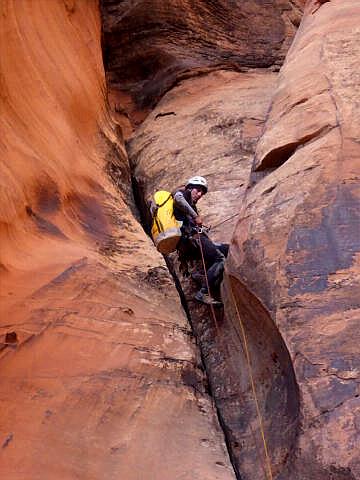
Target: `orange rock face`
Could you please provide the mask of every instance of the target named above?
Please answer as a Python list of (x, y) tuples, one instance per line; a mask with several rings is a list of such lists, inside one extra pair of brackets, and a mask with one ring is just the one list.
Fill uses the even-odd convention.
[(0, 448), (2, 476), (7, 478), (50, 479), (181, 478), (234, 479), (233, 473), (212, 402), (207, 393), (202, 364), (174, 286), (160, 257), (138, 223), (131, 193), (126, 153), (106, 107), (104, 77), (100, 45), (100, 25), (97, 1), (52, 1), (50, 6), (48, 0), (8, 1), (1, 3), (0, 51), (1, 66), (0, 261), (1, 306), (0, 339)]
[[(275, 462), (277, 479), (360, 479), (359, 436), (360, 403), (359, 394), (359, 299), (360, 203), (359, 180), (360, 79), (358, 70), (360, 37), (358, 27), (360, 19), (360, 4), (350, 1), (312, 2), (281, 70), (264, 133), (257, 147), (251, 188), (248, 192), (242, 217), (235, 232), (228, 269), (248, 337), (271, 455), (276, 458), (276, 450), (287, 449), (289, 454), (282, 464)], [(249, 400), (244, 427), (249, 433), (256, 417)], [(281, 334), (285, 356), (274, 358), (277, 332)], [(285, 436), (286, 428), (296, 428), (296, 416), (299, 420), (298, 433), (291, 441)], [(286, 383), (292, 370), (298, 389)], [(255, 478), (250, 464), (243, 478)], [(230, 318), (237, 318), (233, 307), (227, 311)], [(281, 424), (292, 408), (294, 414)], [(224, 295), (230, 296), (228, 283)], [(249, 383), (244, 385), (244, 393), (250, 387)], [(281, 423), (274, 424), (276, 417)]]
[[(4, 477), (24, 479), (178, 479), (231, 480), (236, 475), (244, 480), (355, 480), (360, 478), (359, 441), (360, 406), (358, 345), (360, 220), (359, 163), (360, 96), (359, 85), (360, 5), (352, 0), (310, 0), (302, 23), (279, 74), (275, 73), (283, 62), (304, 8), (304, 0), (239, 1), (187, 0), (121, 2), (117, 0), (102, 0), (103, 45), (112, 113), (108, 108), (102, 55), (99, 4), (93, 0), (44, 0), (5, 0), (0, 7), (0, 158), (0, 470)], [(206, 223), (212, 225), (212, 239), (232, 242), (222, 292), (225, 308), (213, 318), (209, 309), (193, 301), (194, 283), (181, 282), (197, 339), (196, 343), (165, 264), (142, 229), (131, 189), (131, 170), (141, 206), (157, 188), (174, 189), (195, 173), (207, 176), (211, 188), (199, 205)], [(209, 389), (215, 401), (231, 456), (230, 462)], [(143, 121), (128, 144), (130, 166), (123, 140)], [(196, 344), (200, 344), (210, 386)], [(260, 416), (267, 450), (260, 432)]]

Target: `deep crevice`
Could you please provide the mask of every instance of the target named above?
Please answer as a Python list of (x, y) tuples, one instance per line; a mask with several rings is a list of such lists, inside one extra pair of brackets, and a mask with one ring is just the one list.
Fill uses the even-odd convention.
[[(212, 382), (211, 382), (206, 360), (204, 356), (204, 352), (199, 341), (194, 323), (186, 297), (179, 278), (174, 267), (174, 263), (169, 257), (164, 255), (165, 262), (173, 279), (177, 291), (183, 308), (186, 315), (200, 353), (201, 360), (206, 379), (206, 389), (209, 396), (212, 400), (216, 411), (219, 424), (223, 432), (225, 442), (230, 461), (232, 465), (237, 480), (242, 480), (232, 449), (232, 442), (222, 416), (214, 395)], [(133, 174), (132, 181), (133, 195), (140, 214), (141, 224), (146, 234), (150, 236), (151, 222), (151, 218), (148, 207), (145, 200), (144, 190), (144, 186), (142, 182), (137, 180)]]
[[(188, 303), (190, 287), (188, 283), (181, 284), (173, 259), (163, 257), (172, 276), (182, 304), (198, 346), (208, 385), (208, 392), (214, 403), (219, 423), (222, 429), (230, 460), (238, 480), (243, 478), (241, 471), (245, 463), (252, 462), (255, 470), (259, 469), (260, 478), (262, 474), (261, 442), (259, 431), (255, 432), (255, 440), (251, 430), (257, 421), (249, 378), (246, 372), (246, 360), (234, 310), (228, 290), (223, 288), (225, 312), (217, 312), (218, 329), (216, 329), (208, 308)], [(233, 276), (231, 281), (236, 303), (246, 329), (254, 368), (259, 403), (266, 423), (266, 433), (272, 456), (272, 462), (277, 474), (284, 473), (293, 458), (296, 447), (299, 424), (300, 406), (299, 393), (292, 362), (285, 344), (269, 313), (257, 298)], [(151, 220), (144, 197), (145, 188), (143, 183), (132, 176), (132, 183), (135, 201), (139, 209), (144, 230), (149, 234)], [(244, 471), (245, 478), (249, 478), (248, 472)]]
[[(216, 409), (219, 423), (223, 431), (229, 457), (237, 479), (241, 480), (240, 468), (243, 464), (244, 456), (248, 455), (254, 466), (254, 471), (260, 467), (262, 459), (257, 457), (253, 446), (247, 445), (251, 420), (255, 421), (253, 415), (253, 401), (249, 396), (251, 392), (245, 373), (246, 364), (240, 340), (232, 317), (234, 313), (229, 313), (229, 298), (223, 297), (227, 314), (218, 313), (219, 331), (215, 327), (208, 308), (188, 303), (189, 285), (182, 285), (176, 271), (176, 265), (168, 258), (164, 259), (175, 283), (181, 302), (198, 345), (208, 384), (208, 391)], [(257, 377), (265, 376), (268, 385), (261, 384), (260, 400), (265, 416), (268, 415), (270, 444), (275, 442), (277, 455), (273, 462), (281, 464), (280, 472), (284, 469), (294, 451), (297, 436), (299, 401), (296, 381), (290, 357), (281, 336), (269, 314), (256, 297), (247, 292), (249, 305), (239, 297), (238, 286), (235, 286), (236, 302), (247, 326), (250, 330), (250, 342), (257, 354), (253, 357), (258, 364)], [(140, 214), (141, 223), (146, 233), (150, 233), (151, 219), (145, 196), (145, 180), (137, 178), (133, 170), (131, 178), (132, 190), (136, 206)], [(311, 141), (310, 136), (297, 142), (281, 147), (276, 151), (270, 153), (266, 161), (270, 164), (258, 170), (258, 175), (264, 175), (287, 161), (303, 141)], [(210, 67), (180, 73), (165, 85), (165, 91), (168, 91), (185, 79), (206, 74), (213, 70), (225, 69), (232, 70), (234, 66), (217, 64)], [(270, 342), (266, 337), (259, 347), (255, 326), (261, 329), (261, 334), (270, 337)], [(175, 111), (158, 114), (155, 118), (171, 115), (176, 115)], [(236, 71), (247, 69), (237, 66)], [(286, 401), (290, 402), (286, 411)], [(268, 412), (274, 408), (275, 414)]]
[(157, 114), (156, 113), (155, 120), (157, 120), (159, 118), (167, 116), (176, 116), (176, 113), (172, 111), (170, 112), (161, 112)]

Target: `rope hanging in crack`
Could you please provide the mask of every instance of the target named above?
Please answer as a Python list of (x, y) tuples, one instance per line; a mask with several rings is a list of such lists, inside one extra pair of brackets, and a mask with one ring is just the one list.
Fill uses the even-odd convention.
[[(236, 312), (241, 330), (242, 338), (242, 343), (239, 335), (240, 342), (242, 344), (247, 364), (250, 381), (257, 413), (265, 457), (266, 467), (264, 471), (268, 480), (273, 480), (270, 456), (269, 456), (265, 433), (263, 425), (263, 421), (256, 392), (255, 383), (251, 365), (250, 355), (245, 331), (235, 299), (231, 282), (229, 278), (229, 284), (232, 301), (235, 307)], [(200, 249), (206, 284), (209, 293), (210, 295), (210, 289), (207, 274), (201, 239), (199, 231), (197, 234), (199, 242)], [(210, 306), (216, 331), (218, 334), (219, 332), (214, 307), (211, 303)], [(253, 431), (252, 432), (254, 438), (256, 450), (257, 448), (257, 443)], [(237, 333), (237, 329), (233, 326)], [(251, 425), (250, 427), (252, 431)], [(267, 470), (268, 474), (266, 474)]]
[[(243, 347), (243, 351), (244, 351), (252, 390), (258, 418), (264, 451), (265, 458), (268, 475), (266, 475), (269, 480), (273, 480), (273, 477), (270, 458), (267, 445), (264, 428), (263, 424), (264, 424), (262, 416), (260, 411), (259, 404), (256, 392), (255, 383), (252, 369), (251, 362), (250, 354), (247, 341), (245, 329), (242, 321), (240, 315), (236, 301), (234, 296), (233, 289), (230, 277), (228, 276), (229, 280), (228, 281), (232, 302), (234, 304), (235, 308), (241, 331)], [(237, 331), (236, 327), (235, 329), (236, 333)]]
[[(202, 244), (200, 234), (200, 232), (197, 233), (200, 249), (202, 261), (204, 272), (205, 277), (206, 285), (209, 295), (210, 295), (210, 290), (206, 267), (205, 261)], [(215, 312), (214, 307), (211, 303), (210, 306), (212, 314), (214, 321), (216, 331), (218, 334), (218, 327)]]
[[(260, 451), (261, 449), (258, 444), (258, 442), (253, 428), (251, 424), (249, 422), (249, 426), (253, 440), (258, 460), (261, 466), (261, 467), (264, 477), (262, 478), (267, 479), (267, 471), (263, 461), (262, 460), (262, 455)], [(242, 353), (243, 353), (244, 357), (246, 357), (246, 356), (242, 340), (240, 335), (230, 315), (229, 316), (229, 321), (231, 324), (238, 338)], [(230, 355), (229, 360), (230, 360), (229, 365), (231, 365), (231, 357)], [(234, 372), (236, 371), (237, 373), (237, 368), (234, 368)], [(235, 344), (237, 348), (237, 346), (239, 345)]]

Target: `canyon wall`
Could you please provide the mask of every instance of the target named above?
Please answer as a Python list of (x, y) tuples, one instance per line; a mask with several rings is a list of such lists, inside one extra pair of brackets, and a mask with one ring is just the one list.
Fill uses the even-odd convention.
[[(224, 294), (229, 302), (228, 316), (235, 322), (238, 318), (231, 300), (233, 292), (247, 335), (270, 453), (282, 442), (273, 418), (284, 418), (288, 411), (298, 409), (299, 429), (297, 438), (293, 440), (286, 464), (277, 470), (279, 479), (360, 479), (359, 436), (360, 401), (359, 376), (359, 304), (360, 198), (359, 183), (360, 79), (358, 67), (360, 56), (360, 6), (356, 1), (335, 1), (328, 2), (309, 2), (306, 14), (280, 73), (263, 134), (257, 146), (250, 188), (233, 238), (227, 270), (230, 279), (225, 283)], [(280, 334), (290, 355), (282, 360), (275, 348), (265, 348)], [(249, 401), (245, 428), (249, 433), (257, 416)], [(287, 383), (290, 358), (299, 391)], [(269, 372), (269, 366), (275, 364), (282, 372)], [(294, 427), (289, 420), (283, 425), (284, 429)], [(253, 478), (250, 464), (246, 478)], [(284, 399), (286, 407), (276, 401), (279, 397)]]
[(217, 0), (199, 0), (195, 2), (188, 0), (142, 0), (134, 2), (123, 2), (116, 0), (102, 0), (103, 38), (104, 60), (110, 101), (119, 118), (125, 124), (138, 125), (157, 103), (164, 94), (181, 80), (219, 70), (243, 71), (249, 68), (270, 68), (278, 70), (290, 45), (297, 27), (300, 22), (304, 0), (237, 1)]
[(15, 479), (144, 479), (182, 478), (233, 479), (234, 475), (213, 404), (208, 394), (200, 356), (171, 278), (161, 258), (139, 224), (131, 190), (130, 172), (120, 130), (108, 113), (100, 42), (101, 32), (98, 2), (85, 0), (6, 0), (0, 6), (1, 111), (0, 216), (0, 319), (0, 469), (3, 477)]
[[(141, 0), (135, 2), (66, 0), (32, 0), (6, 0), (0, 5), (0, 105), (1, 109), (0, 144), (0, 468), (7, 478), (156, 479), (203, 479), (352, 480), (360, 478), (359, 441), (359, 236), (359, 110), (360, 6), (353, 0), (311, 0), (292, 44), (304, 8), (304, 0), (241, 1), (203, 0), (198, 2)], [(166, 265), (142, 229), (132, 190), (145, 218), (146, 201), (157, 188), (175, 189), (196, 173), (208, 177), (209, 192), (198, 205), (214, 240), (232, 242), (222, 289), (224, 309), (214, 313), (193, 300), (196, 284), (180, 276), (174, 255), (169, 261), (181, 282), (181, 292), (193, 326), (191, 330)], [(209, 391), (217, 404), (222, 430)], [(101, 45), (106, 69), (106, 86)]]
[[(217, 313), (214, 321), (209, 309), (197, 305), (192, 298), (196, 287), (188, 280), (180, 278), (196, 335), (201, 346), (212, 389), (237, 471), (242, 479), (269, 478), (269, 464), (274, 478), (298, 480), (311, 479), (359, 479), (359, 390), (357, 345), (358, 341), (359, 278), (357, 269), (360, 232), (359, 212), (358, 121), (358, 24), (359, 6), (354, 2), (330, 1), (309, 1), (304, 19), (278, 77), (268, 69), (252, 69), (245, 72), (228, 72), (222, 68), (210, 73), (188, 70), (185, 78), (181, 75), (135, 133), (128, 145), (137, 185), (144, 201), (158, 188), (174, 189), (195, 173), (208, 177), (210, 190), (199, 206), (206, 223), (214, 225), (211, 238), (225, 241), (231, 239), (234, 223), (238, 220), (232, 242), (222, 291), (226, 314)], [(253, 378), (259, 408), (257, 412), (251, 383)], [(266, 443), (266, 453), (260, 429), (260, 420), (263, 424)], [(190, 56), (194, 43), (189, 42), (187, 48)], [(110, 70), (110, 85), (116, 75)]]

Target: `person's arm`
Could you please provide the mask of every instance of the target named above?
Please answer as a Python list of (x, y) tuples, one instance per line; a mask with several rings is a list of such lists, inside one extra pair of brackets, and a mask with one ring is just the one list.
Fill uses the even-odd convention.
[(155, 203), (156, 202), (152, 199), (148, 201), (148, 206), (151, 216), (153, 217), (156, 212), (158, 207), (157, 206)]
[(198, 214), (191, 206), (187, 201), (181, 191), (177, 191), (174, 195), (174, 202), (177, 208), (178, 208), (183, 212), (191, 217), (197, 225), (201, 225), (202, 223), (201, 218)]

